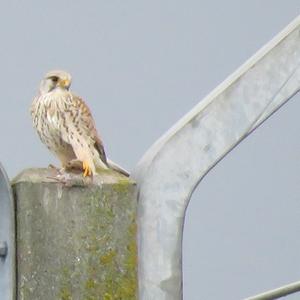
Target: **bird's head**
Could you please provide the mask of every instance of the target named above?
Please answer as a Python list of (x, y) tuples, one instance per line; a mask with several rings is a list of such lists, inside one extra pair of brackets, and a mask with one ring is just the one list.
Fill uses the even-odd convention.
[(40, 91), (43, 95), (43, 93), (47, 93), (57, 88), (68, 90), (71, 84), (71, 79), (72, 79), (70, 74), (64, 71), (60, 70), (55, 70), (47, 73), (41, 82), (40, 87)]

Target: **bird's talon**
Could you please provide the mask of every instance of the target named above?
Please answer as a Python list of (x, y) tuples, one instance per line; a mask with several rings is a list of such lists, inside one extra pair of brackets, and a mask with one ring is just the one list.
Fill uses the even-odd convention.
[(82, 165), (83, 169), (84, 173), (83, 171), (83, 176), (85, 177), (90, 176), (92, 175), (92, 171), (90, 166), (89, 165), (87, 161), (83, 161)]

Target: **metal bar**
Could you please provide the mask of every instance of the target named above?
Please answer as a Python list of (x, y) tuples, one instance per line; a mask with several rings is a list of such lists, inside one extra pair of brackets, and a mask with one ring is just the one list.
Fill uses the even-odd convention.
[(15, 244), (15, 215), (14, 202), (10, 185), (8, 178), (4, 169), (0, 163), (0, 300), (16, 300), (16, 264), (15, 259), (16, 255)]
[(244, 300), (272, 300), (280, 298), (297, 292), (300, 292), (300, 281), (299, 281), (275, 289), (262, 293), (258, 295), (247, 298)]
[(182, 299), (182, 236), (185, 212), (193, 191), (204, 176), (230, 151), (248, 135), (293, 96), (300, 89), (300, 16), (277, 36), (205, 98), (156, 142), (146, 153), (136, 167), (132, 175), (138, 184), (139, 194), (138, 220), (139, 232), (139, 300), (175, 300)]

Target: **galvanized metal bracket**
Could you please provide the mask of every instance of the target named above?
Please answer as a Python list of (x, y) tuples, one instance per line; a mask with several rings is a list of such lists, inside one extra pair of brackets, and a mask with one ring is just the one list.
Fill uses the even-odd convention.
[(15, 209), (13, 196), (9, 180), (4, 169), (0, 163), (0, 300), (16, 300), (16, 258), (15, 235)]
[(182, 300), (182, 238), (185, 213), (192, 194), (196, 187), (205, 175), (228, 153), (262, 123), (300, 90), (300, 16), (205, 98), (193, 109), (162, 136), (146, 153), (130, 175), (137, 181), (139, 194), (138, 205), (139, 291), (139, 300)]

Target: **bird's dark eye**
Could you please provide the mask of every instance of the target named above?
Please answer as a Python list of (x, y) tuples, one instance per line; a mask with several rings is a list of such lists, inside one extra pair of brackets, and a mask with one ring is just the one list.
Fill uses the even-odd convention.
[(51, 78), (51, 79), (54, 83), (58, 82), (59, 78), (57, 76), (53, 76), (49, 78)]
[(57, 83), (59, 79), (59, 77), (55, 76), (50, 76), (46, 78), (49, 79), (53, 82), (56, 83)]

